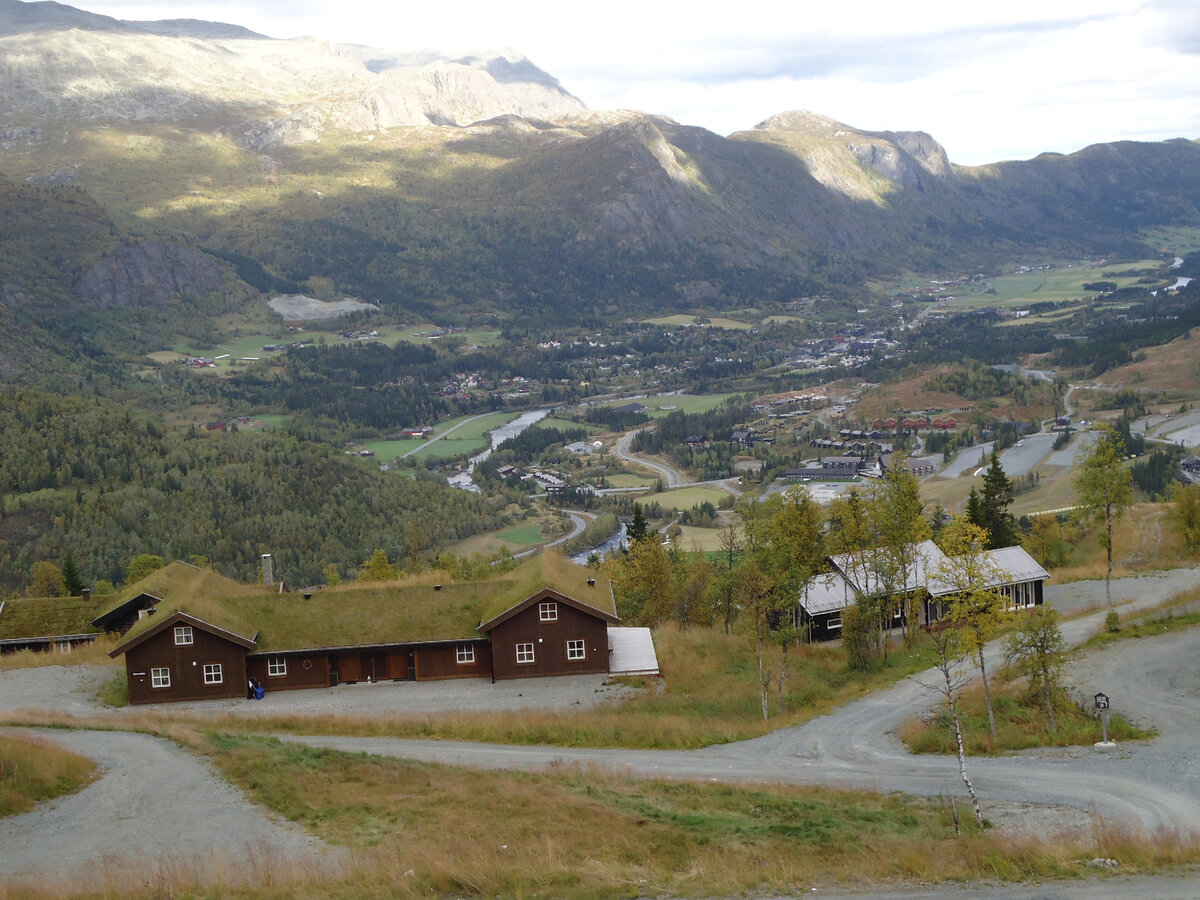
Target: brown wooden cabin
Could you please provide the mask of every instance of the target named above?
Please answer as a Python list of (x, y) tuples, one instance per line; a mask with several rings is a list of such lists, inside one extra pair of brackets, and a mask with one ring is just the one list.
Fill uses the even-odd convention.
[(618, 623), (618, 618), (551, 589), (546, 588), (479, 626), (480, 631), (490, 634), (494, 678), (503, 679), (563, 674), (594, 674), (609, 672), (608, 643), (608, 625)]
[(246, 696), (249, 679), (257, 679), (267, 691), (316, 688), (387, 680), (494, 679), (610, 672), (609, 626), (619, 622), (610, 587), (597, 585), (587, 570), (565, 562), (533, 561), (487, 581), (461, 584), (353, 585), (304, 595), (234, 592), (226, 597), (179, 593), (184, 599), (158, 601), (151, 613), (143, 613), (111, 655), (125, 654), (131, 704)]

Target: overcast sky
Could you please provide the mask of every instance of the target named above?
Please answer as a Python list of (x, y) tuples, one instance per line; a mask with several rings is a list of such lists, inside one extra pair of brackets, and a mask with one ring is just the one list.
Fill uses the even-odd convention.
[(1012, 0), (984, 3), (967, 0), (852, 0), (845, 2), (742, 0), (673, 4), (651, 0), (580, 3), (527, 0), (422, 0), (226, 0), (159, 2), (152, 0), (87, 1), (70, 4), (123, 19), (195, 18), (236, 23), (276, 38), (307, 36), (395, 49), (436, 49), (454, 53), (505, 46), (522, 52), (593, 109), (632, 108), (661, 114), (724, 134), (751, 127), (774, 113), (804, 108), (865, 130), (923, 130), (940, 140), (954, 162), (973, 164), (1032, 157), (1043, 151), (1071, 152), (1095, 142), (1200, 137), (1200, 12), (1194, 0)]

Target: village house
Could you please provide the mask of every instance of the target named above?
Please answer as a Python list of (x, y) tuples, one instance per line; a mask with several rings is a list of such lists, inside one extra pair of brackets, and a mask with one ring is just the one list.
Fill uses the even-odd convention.
[[(243, 697), (253, 677), (268, 691), (332, 687), (385, 680), (421, 681), (460, 678), (506, 679), (577, 674), (658, 674), (649, 629), (620, 629), (610, 586), (593, 578), (591, 571), (549, 553), (481, 582), (449, 583), (434, 580), (441, 572), (399, 584), (352, 584), (301, 595), (236, 584), (206, 573), (206, 589), (180, 588), (140, 615), (110, 655), (124, 656), (132, 704)], [(128, 607), (133, 600), (116, 605), (106, 616)]]
[[(927, 626), (944, 618), (950, 601), (958, 586), (946, 582), (940, 575), (952, 567), (952, 562), (932, 540), (914, 545), (904, 584), (886, 584), (879, 573), (890, 568), (880, 563), (881, 550), (860, 554), (844, 554), (828, 558), (833, 571), (813, 577), (801, 594), (796, 613), (797, 624), (807, 626), (810, 640), (817, 641), (841, 637), (843, 611), (861, 595), (871, 595), (887, 589), (895, 598), (892, 627), (906, 625), (905, 600), (914, 596), (919, 602), (917, 609), (920, 625)], [(983, 587), (994, 589), (1006, 598), (1006, 610), (1015, 611), (1040, 606), (1044, 603), (1043, 585), (1050, 575), (1023, 548), (1015, 546), (986, 551), (985, 570), (991, 573)]]

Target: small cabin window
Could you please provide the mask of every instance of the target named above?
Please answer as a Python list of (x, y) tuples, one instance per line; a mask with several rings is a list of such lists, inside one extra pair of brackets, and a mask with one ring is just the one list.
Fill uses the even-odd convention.
[(531, 664), (535, 662), (534, 644), (531, 642), (527, 643), (516, 643), (516, 660), (517, 664)]
[(191, 626), (176, 626), (174, 629), (174, 643), (178, 646), (192, 645), (194, 642), (193, 630)]
[(151, 669), (151, 688), (169, 688), (171, 685), (169, 668), (165, 667)]
[(473, 664), (475, 661), (475, 649), (473, 645), (467, 644), (459, 644), (457, 647), (457, 664)]
[(268, 660), (268, 677), (279, 677), (286, 676), (287, 672), (286, 658), (282, 657), (270, 657)]
[(204, 685), (218, 685), (223, 683), (223, 674), (222, 665), (218, 663), (204, 665)]
[(840, 630), (842, 627), (842, 619), (839, 615), (835, 617), (831, 617), (828, 621), (827, 626), (828, 630)]
[(567, 660), (584, 660), (586, 657), (586, 652), (585, 641), (581, 639), (573, 639), (567, 641)]
[(539, 603), (539, 621), (545, 622), (558, 621), (558, 604), (553, 601), (543, 601)]

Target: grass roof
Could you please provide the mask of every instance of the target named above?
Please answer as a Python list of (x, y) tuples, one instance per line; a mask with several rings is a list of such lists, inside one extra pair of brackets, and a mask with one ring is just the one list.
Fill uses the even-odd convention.
[(391, 582), (347, 584), (315, 591), (309, 600), (297, 593), (279, 594), (261, 586), (236, 585), (236, 592), (206, 593), (201, 586), (178, 584), (167, 598), (139, 582), (138, 589), (164, 598), (155, 616), (141, 619), (125, 638), (130, 640), (177, 609), (216, 626), (246, 637), (258, 636), (257, 652), (264, 652), (375, 644), (480, 639), (479, 625), (548, 587), (609, 615), (616, 615), (611, 592), (603, 580), (590, 587), (586, 581), (594, 573), (560, 556), (544, 553), (525, 563), (482, 581), (451, 583), (446, 573), (436, 571)]
[(49, 598), (16, 598), (4, 601), (3, 609), (0, 613), (0, 640), (62, 635), (89, 634), (98, 631), (90, 623), (112, 599), (107, 597), (86, 599), (82, 597), (53, 597)]

